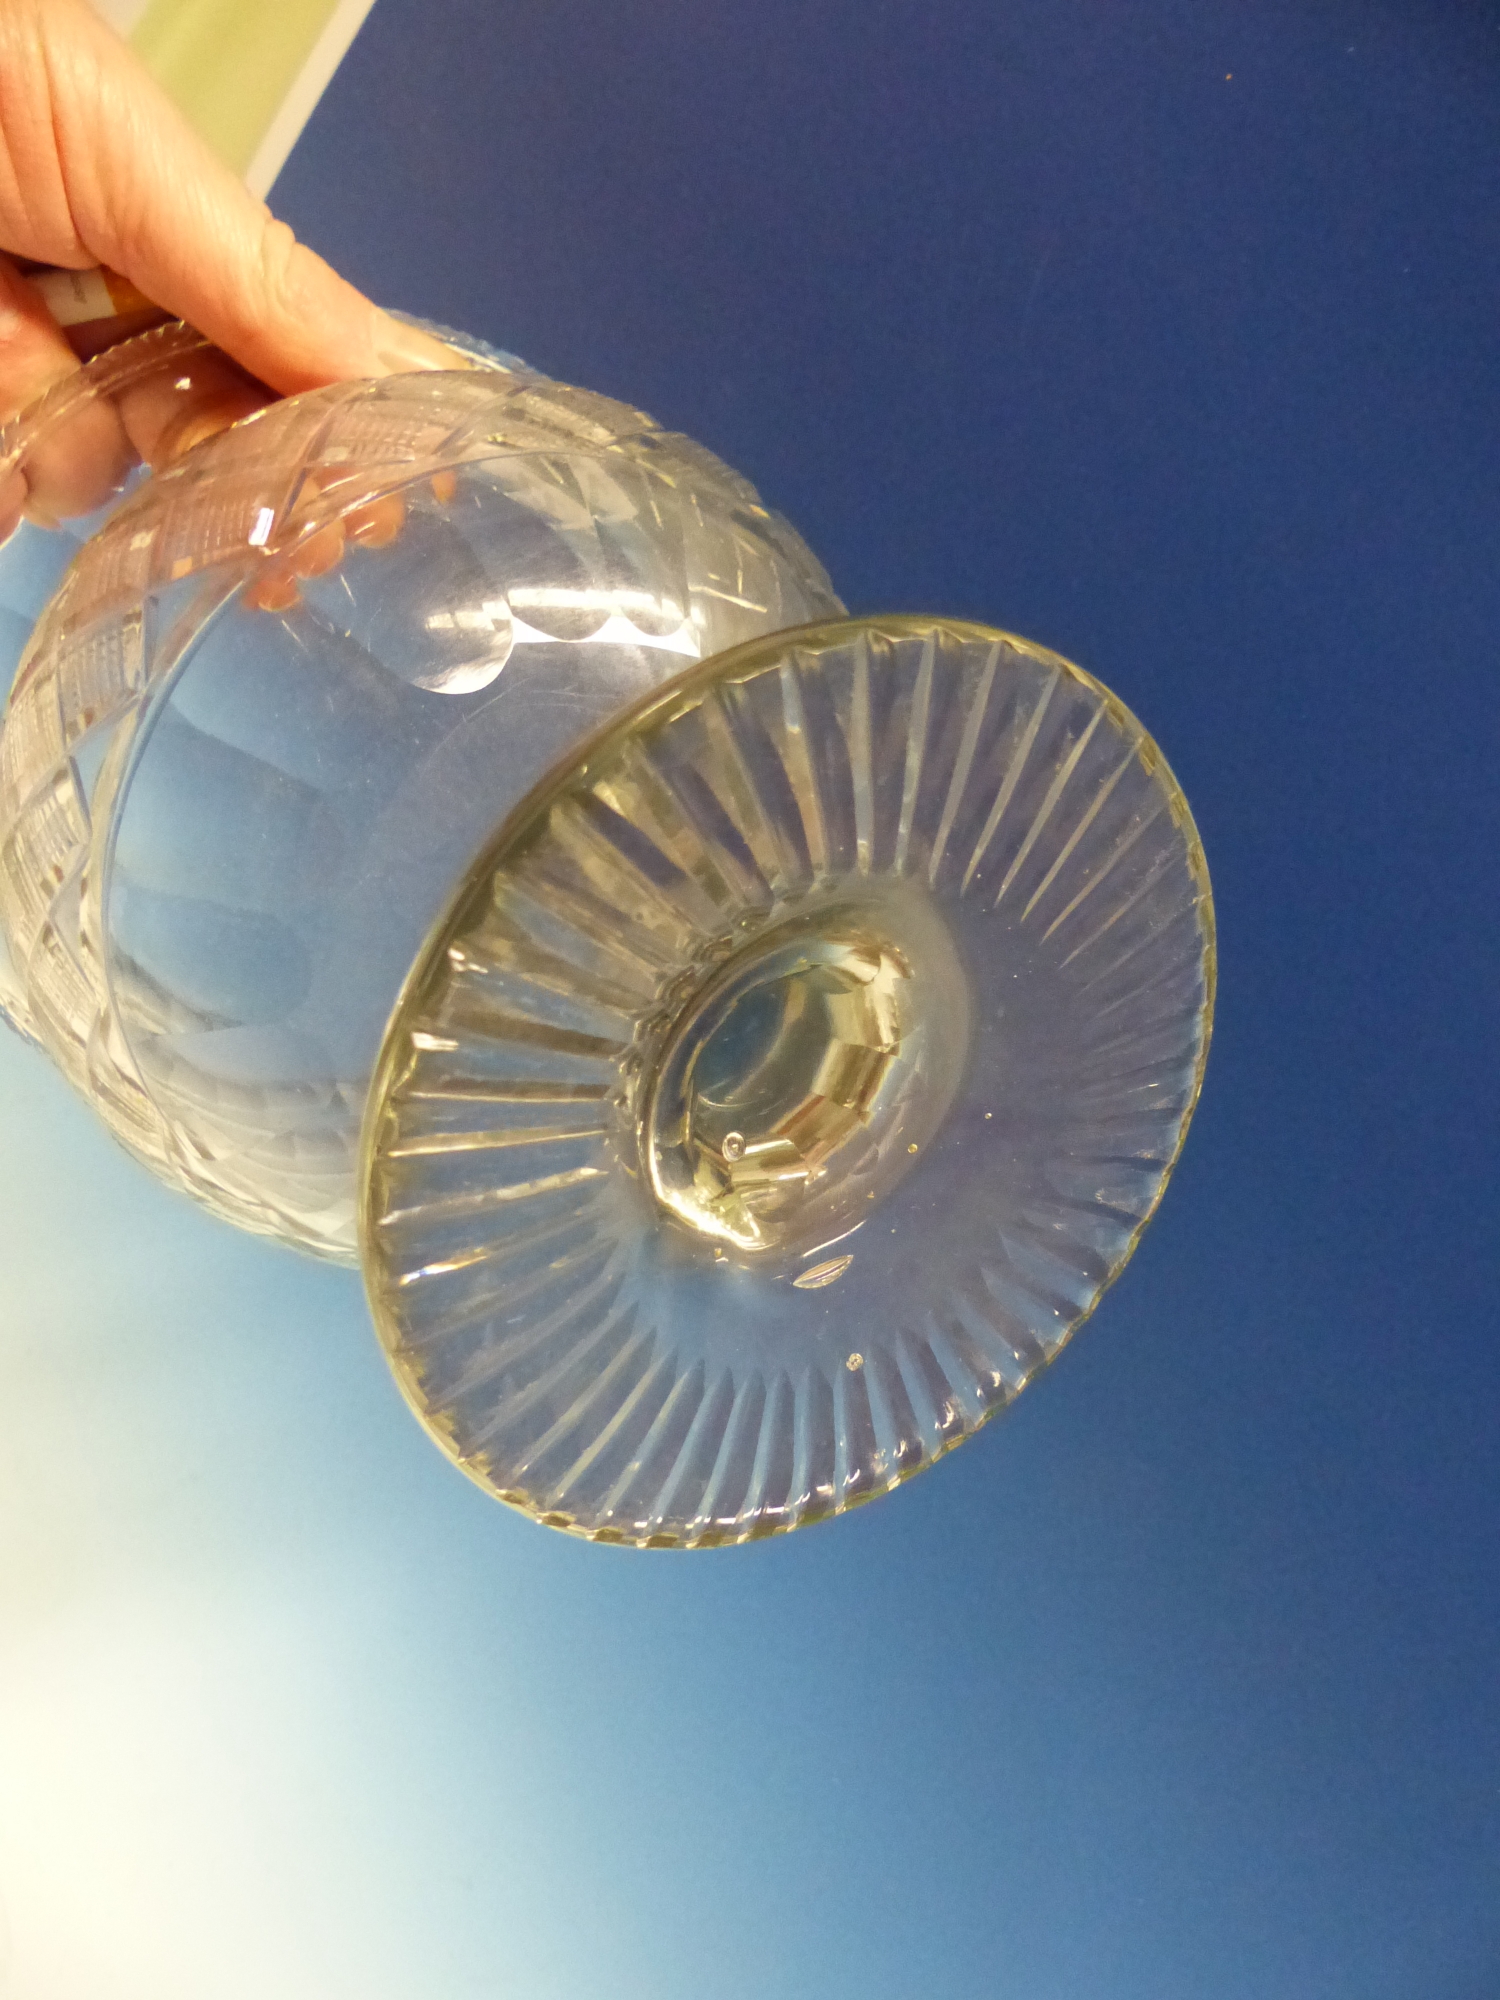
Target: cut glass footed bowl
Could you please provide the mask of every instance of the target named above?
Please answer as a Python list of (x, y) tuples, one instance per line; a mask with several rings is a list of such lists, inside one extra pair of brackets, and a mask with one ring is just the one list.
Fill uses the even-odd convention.
[(355, 1257), (357, 1135), (381, 1035), (405, 973), (461, 874), (494, 825), (581, 736), (687, 664), (758, 633), (841, 608), (803, 542), (712, 455), (618, 402), (492, 365), (340, 385), (266, 407), (141, 480), (135, 444), (170, 458), (174, 434), (239, 387), (206, 341), (179, 327), (113, 349), (18, 423), (7, 457), (59, 484), (58, 460), (80, 460), (121, 495), (73, 560), (26, 646), (0, 740), (0, 911), (12, 966), (5, 1000), (134, 1154), (230, 1220), (346, 1260)]
[[(226, 1216), (335, 1256), (360, 1252), (376, 1324), (401, 1387), (432, 1435), (488, 1490), (550, 1524), (599, 1539), (672, 1547), (743, 1541), (835, 1514), (897, 1484), (971, 1434), (1054, 1356), (1128, 1259), (1180, 1149), (1206, 1061), (1214, 971), (1209, 881), (1185, 799), (1141, 724), (1089, 675), (1019, 638), (947, 619), (848, 619), (799, 538), (711, 455), (622, 406), (522, 371), (480, 367), (336, 388), (276, 405), (191, 449), (114, 504), (35, 628), (0, 738), (0, 910), (13, 961), (8, 1003), (140, 1158)], [(147, 346), (118, 351), (62, 396), (144, 436), (128, 376)], [(201, 342), (164, 333), (147, 376), (191, 400)], [(63, 422), (43, 408), (9, 445), (21, 465)]]

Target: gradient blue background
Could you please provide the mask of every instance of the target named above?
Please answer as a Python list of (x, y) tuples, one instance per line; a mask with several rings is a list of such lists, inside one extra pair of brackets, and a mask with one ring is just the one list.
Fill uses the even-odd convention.
[(380, 297), (478, 332), (703, 438), (798, 523), (854, 609), (940, 610), (1005, 624), (1073, 656), (1116, 688), (1160, 739), (1193, 801), (1216, 883), (1222, 952), (1217, 1037), (1199, 1117), (1157, 1223), (1093, 1325), (1007, 1420), (914, 1487), (837, 1525), (736, 1553), (640, 1557), (542, 1533), (458, 1479), (409, 1422), (368, 1335), (357, 1280), (234, 1236), (126, 1163), (34, 1052), (0, 1047), (0, 1484), (2, 1993), (31, 2000), (851, 2000), (922, 1993), (1034, 2000), (1491, 2000), (1500, 1993), (1500, 1368), (1495, 1299), (1500, 323), (1500, 7), (1457, 0), (927, 0), (381, 0), (276, 190), (295, 227)]

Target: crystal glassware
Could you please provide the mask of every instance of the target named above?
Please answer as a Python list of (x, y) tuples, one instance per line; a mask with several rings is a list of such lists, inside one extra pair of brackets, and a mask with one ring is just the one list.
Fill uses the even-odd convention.
[(1128, 1259), (1174, 1165), (1203, 1076), (1214, 980), (1212, 903), (1201, 849), (1180, 788), (1142, 725), (1088, 673), (1014, 635), (942, 618), (847, 618), (807, 546), (715, 457), (632, 410), (466, 345), (453, 371), (344, 385), (257, 409), (210, 436), (207, 405), (264, 400), (180, 327), (113, 350), (0, 438), (0, 472), (56, 469), (86, 427), (91, 531), (29, 638), (0, 739), (0, 919), (11, 953), (6, 1002), (139, 1158), (228, 1218), (330, 1256), (361, 1258), (375, 1322), (399, 1384), (430, 1433), (487, 1490), (549, 1524), (601, 1540), (682, 1547), (748, 1540), (838, 1513), (899, 1483), (970, 1435), (1054, 1357)]
[[(0, 465), (72, 456), (119, 496), (72, 562), (28, 641), (0, 739), (0, 913), (12, 963), (7, 1004), (137, 1157), (232, 1221), (343, 1259), (354, 1258), (357, 1135), (381, 1034), (403, 976), (461, 872), (494, 824), (580, 736), (686, 664), (756, 633), (839, 609), (823, 572), (798, 537), (716, 458), (623, 405), (520, 370), (484, 365), (338, 386), (271, 405), (173, 457), (173, 433), (232, 390), (221, 355), (180, 327), (112, 349), (21, 420)], [(168, 463), (143, 480), (132, 440), (150, 438)]]

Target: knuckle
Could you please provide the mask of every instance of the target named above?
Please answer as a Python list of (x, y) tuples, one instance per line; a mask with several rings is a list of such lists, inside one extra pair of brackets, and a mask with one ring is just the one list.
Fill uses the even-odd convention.
[(267, 214), (262, 225), (258, 248), (257, 277), (262, 297), (256, 303), (262, 311), (277, 319), (294, 320), (299, 317), (299, 262), (306, 255), (289, 225)]

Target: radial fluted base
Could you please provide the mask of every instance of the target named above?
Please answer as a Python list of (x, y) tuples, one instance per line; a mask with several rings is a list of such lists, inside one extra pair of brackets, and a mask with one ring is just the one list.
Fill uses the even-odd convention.
[(387, 1039), (365, 1130), (363, 1253), (375, 1318), (400, 1384), (427, 1426), (476, 1481), (551, 1525), (604, 1540), (681, 1547), (743, 1541), (836, 1514), (897, 1484), (969, 1436), (1053, 1357), (1128, 1259), (1179, 1151), (1206, 1061), (1213, 983), (1213, 917), (1205, 865), (1186, 804), (1156, 747), (1131, 715), (1087, 674), (1020, 639), (953, 621), (889, 617), (776, 634), (705, 663), (623, 718), (528, 800), (484, 854), (411, 978)]

